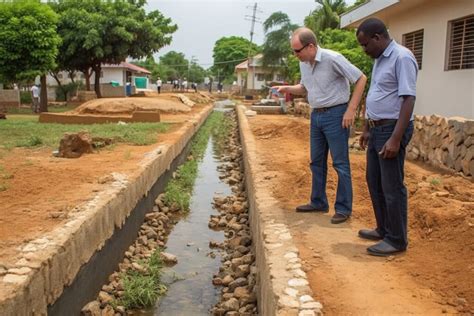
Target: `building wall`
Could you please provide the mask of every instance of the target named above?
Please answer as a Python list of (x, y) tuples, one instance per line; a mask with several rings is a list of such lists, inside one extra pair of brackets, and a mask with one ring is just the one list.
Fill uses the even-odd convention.
[(415, 108), (415, 114), (426, 115), (436, 114), (447, 117), (458, 116), (474, 119), (474, 69), (453, 70), (445, 71), (445, 60), (447, 56), (448, 34), (448, 22), (454, 19), (461, 18), (474, 13), (474, 5), (472, 0), (458, 0), (454, 1), (436, 0), (430, 0), (419, 6), (388, 17), (385, 21), (389, 28), (391, 35), (398, 43), (402, 43), (402, 35), (424, 28), (424, 36), (422, 69), (419, 73), (417, 88), (417, 98)]

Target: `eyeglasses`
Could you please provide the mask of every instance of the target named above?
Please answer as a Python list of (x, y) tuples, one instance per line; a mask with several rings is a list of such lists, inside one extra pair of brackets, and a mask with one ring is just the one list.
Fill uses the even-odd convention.
[(295, 53), (299, 53), (303, 50), (312, 43), (309, 43), (305, 44), (302, 48), (298, 49), (293, 49), (294, 54)]

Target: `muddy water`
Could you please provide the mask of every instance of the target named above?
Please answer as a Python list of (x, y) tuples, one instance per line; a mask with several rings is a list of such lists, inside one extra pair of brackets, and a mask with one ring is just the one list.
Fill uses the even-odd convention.
[[(170, 268), (164, 268), (162, 280), (168, 287), (167, 294), (158, 301), (154, 309), (146, 315), (209, 315), (209, 309), (219, 301), (219, 289), (212, 285), (212, 276), (219, 270), (221, 257), (217, 249), (209, 249), (209, 241), (223, 242), (224, 238), (223, 232), (214, 231), (208, 228), (208, 222), (211, 214), (217, 214), (211, 204), (213, 196), (217, 193), (223, 195), (230, 195), (231, 191), (228, 185), (219, 180), (217, 166), (219, 162), (213, 148), (212, 139), (210, 139), (203, 159), (199, 167), (190, 206), (190, 213), (176, 224), (168, 239), (165, 251), (178, 256), (178, 264)], [(211, 252), (217, 256), (212, 259)]]

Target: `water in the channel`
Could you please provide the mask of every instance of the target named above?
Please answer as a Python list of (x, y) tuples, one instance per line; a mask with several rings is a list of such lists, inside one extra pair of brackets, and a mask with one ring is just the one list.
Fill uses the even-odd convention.
[[(218, 271), (221, 264), (221, 258), (217, 250), (209, 248), (209, 241), (223, 242), (224, 238), (223, 232), (215, 231), (208, 228), (209, 215), (218, 213), (212, 207), (213, 196), (217, 193), (223, 195), (230, 195), (231, 191), (228, 185), (220, 180), (217, 168), (219, 162), (213, 148), (212, 138), (210, 138), (204, 157), (198, 168), (198, 173), (190, 205), (190, 211), (188, 215), (180, 220), (173, 229), (168, 238), (166, 252), (174, 254), (178, 257), (178, 264), (170, 268), (163, 268), (163, 275), (162, 279), (168, 288), (166, 295), (160, 298), (151, 314), (156, 315), (165, 315), (169, 316), (176, 315), (184, 316), (189, 315), (209, 315), (209, 310), (219, 301), (219, 289), (212, 285), (212, 275)], [(216, 255), (215, 259), (209, 256), (209, 252), (214, 252)]]

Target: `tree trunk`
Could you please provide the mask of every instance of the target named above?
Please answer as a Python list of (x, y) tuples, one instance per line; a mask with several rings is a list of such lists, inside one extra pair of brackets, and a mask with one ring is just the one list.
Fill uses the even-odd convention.
[(46, 74), (44, 74), (40, 76), (41, 87), (40, 94), (40, 113), (43, 112), (48, 112), (48, 106), (47, 89), (47, 85)]
[(90, 68), (87, 68), (83, 70), (84, 76), (85, 77), (86, 91), (91, 91), (90, 80), (91, 74), (92, 76), (92, 71), (89, 72)]
[(68, 74), (70, 79), (73, 84), (75, 84), (75, 78), (74, 80), (75, 74), (76, 73), (73, 69), (72, 71), (68, 71)]
[(62, 84), (58, 76), (58, 73), (56, 72), (50, 71), (50, 75), (55, 79), (58, 85), (58, 88), (62, 91), (64, 96), (65, 96), (65, 101), (67, 101), (67, 90)]
[(97, 98), (101, 98), (100, 81), (101, 70), (101, 66), (100, 64), (93, 67), (93, 68), (95, 76), (94, 85), (94, 89), (96, 93)]

